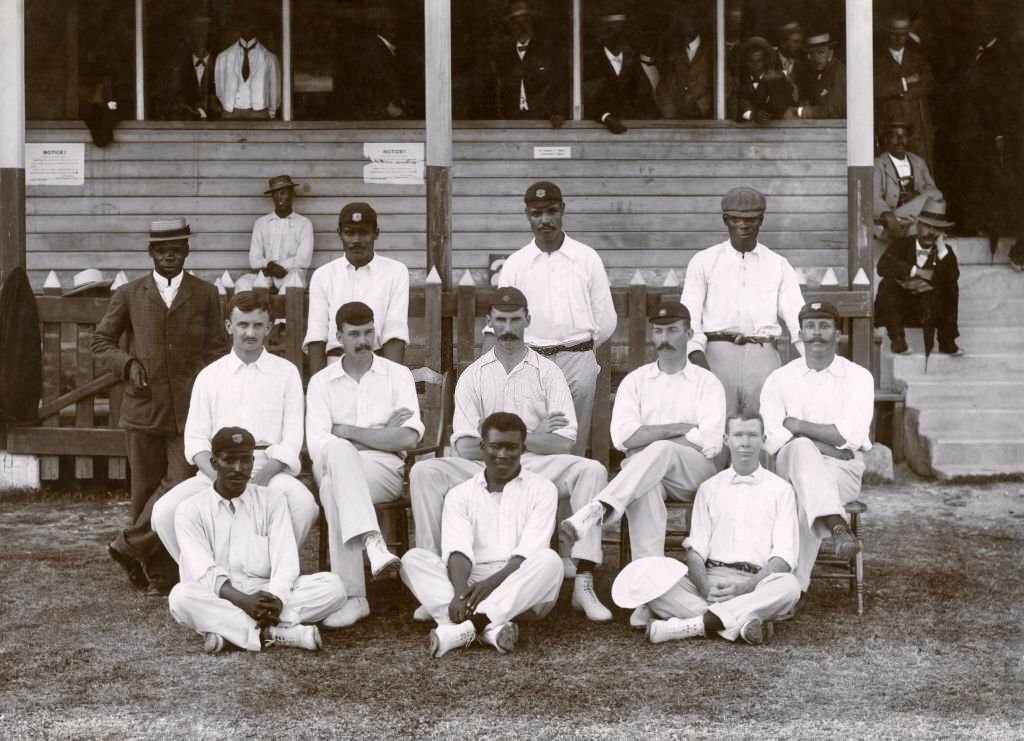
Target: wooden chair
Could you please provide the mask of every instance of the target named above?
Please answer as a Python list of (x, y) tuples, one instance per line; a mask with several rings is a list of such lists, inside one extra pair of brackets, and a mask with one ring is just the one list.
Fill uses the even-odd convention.
[[(386, 536), (388, 548), (400, 556), (409, 549), (410, 537), (409, 511), (411, 503), (409, 492), (409, 475), (414, 464), (418, 458), (432, 454), (439, 457), (443, 454), (454, 408), (454, 370), (441, 374), (426, 366), (412, 370), (420, 401), (420, 407), (426, 428), (423, 445), (406, 452), (404, 475), (404, 490), (402, 496), (390, 502), (375, 504), (375, 508), (381, 520), (382, 531)], [(319, 519), (319, 569), (323, 571), (329, 568), (328, 528), (323, 508), (321, 504)], [(315, 487), (311, 487), (316, 495), (319, 505), (319, 494)]]
[[(812, 579), (848, 581), (850, 593), (855, 596), (856, 612), (858, 616), (863, 615), (864, 605), (864, 583), (863, 550), (857, 553), (855, 557), (847, 560), (834, 557), (831, 538), (826, 538), (823, 542), (812, 573)], [(683, 519), (680, 525), (668, 527), (666, 533), (665, 552), (684, 550), (683, 543), (689, 533), (692, 502), (668, 500), (666, 504), (670, 520), (674, 514)], [(867, 506), (858, 500), (854, 500), (845, 505), (845, 511), (849, 517), (851, 530), (856, 537), (862, 538), (862, 528), (861, 517), (867, 510)], [(620, 524), (619, 559), (620, 571), (630, 560), (630, 538), (627, 518), (623, 517)]]

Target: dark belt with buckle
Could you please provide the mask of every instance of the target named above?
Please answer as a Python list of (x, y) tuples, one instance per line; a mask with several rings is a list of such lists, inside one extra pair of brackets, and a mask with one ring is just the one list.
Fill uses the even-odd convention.
[(741, 571), (753, 574), (757, 574), (762, 568), (748, 562), (738, 562), (728, 563), (706, 558), (705, 567), (723, 567)]
[(327, 351), (326, 356), (329, 357), (339, 357), (343, 355), (343, 348), (337, 347)]
[(775, 341), (775, 337), (759, 336), (749, 336), (737, 333), (723, 332), (716, 332), (712, 333), (706, 333), (707, 342), (727, 342), (739, 345), (744, 345), (750, 343), (761, 345), (771, 344)]
[(593, 350), (594, 344), (591, 339), (586, 341), (572, 345), (556, 345), (540, 347), (530, 346), (534, 351), (543, 356), (550, 357), (562, 352), (584, 352)]
[(261, 451), (266, 450), (271, 446), (268, 444), (257, 444), (254, 449), (258, 451)]

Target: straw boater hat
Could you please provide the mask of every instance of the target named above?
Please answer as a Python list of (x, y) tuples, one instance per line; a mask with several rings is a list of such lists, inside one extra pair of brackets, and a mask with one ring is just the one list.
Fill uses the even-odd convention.
[(155, 220), (151, 222), (149, 238), (149, 244), (170, 241), (188, 240), (195, 233), (191, 231), (189, 226), (183, 217)]
[(95, 268), (89, 268), (76, 273), (73, 277), (73, 287), (64, 291), (62, 295), (67, 296), (79, 295), (95, 289), (105, 289), (110, 287), (112, 280), (106, 279), (101, 271)]
[(923, 207), (917, 218), (918, 221), (935, 227), (947, 229), (953, 226), (956, 223), (946, 218), (947, 209), (946, 201), (929, 198), (925, 202)]
[(832, 40), (830, 33), (825, 32), (806, 37), (805, 43), (805, 49), (808, 50), (815, 48), (834, 47), (839, 43)]
[(293, 189), (297, 187), (297, 184), (293, 182), (288, 174), (271, 177), (268, 182), (269, 188), (263, 193), (266, 195), (270, 194), (277, 190), (289, 188)]
[(633, 561), (620, 571), (612, 586), (612, 599), (617, 606), (628, 609), (632, 609), (649, 602), (663, 595), (683, 578), (688, 572), (687, 566), (676, 559), (665, 557), (648, 557)]

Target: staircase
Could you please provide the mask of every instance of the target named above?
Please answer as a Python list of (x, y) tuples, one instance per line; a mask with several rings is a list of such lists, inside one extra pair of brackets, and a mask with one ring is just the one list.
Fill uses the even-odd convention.
[(883, 375), (890, 373), (897, 386), (906, 385), (905, 446), (907, 461), (916, 474), (944, 479), (971, 479), (1024, 474), (1024, 275), (1009, 269), (1008, 257), (1009, 240), (1003, 240), (993, 260), (986, 239), (957, 239), (951, 240), (961, 265), (960, 292), (960, 346), (966, 351), (962, 358), (933, 353), (925, 373), (922, 331), (915, 329), (906, 330), (911, 353), (897, 357), (889, 353), (888, 339), (883, 339)]

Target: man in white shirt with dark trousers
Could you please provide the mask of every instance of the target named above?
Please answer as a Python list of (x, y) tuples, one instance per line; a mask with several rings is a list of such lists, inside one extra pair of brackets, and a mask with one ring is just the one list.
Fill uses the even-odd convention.
[(787, 260), (758, 241), (758, 233), (763, 222), (766, 203), (764, 196), (753, 188), (741, 187), (729, 191), (722, 199), (723, 220), (729, 232), (729, 239), (695, 254), (687, 266), (681, 300), (691, 315), (694, 335), (689, 344), (689, 357), (691, 361), (712, 371), (725, 386), (728, 415), (743, 411), (757, 412), (761, 387), (765, 379), (781, 362), (774, 345), (782, 333), (780, 321), (786, 325), (797, 351), (804, 351), (798, 336), (799, 325), (797, 317), (803, 302), (797, 275)]

